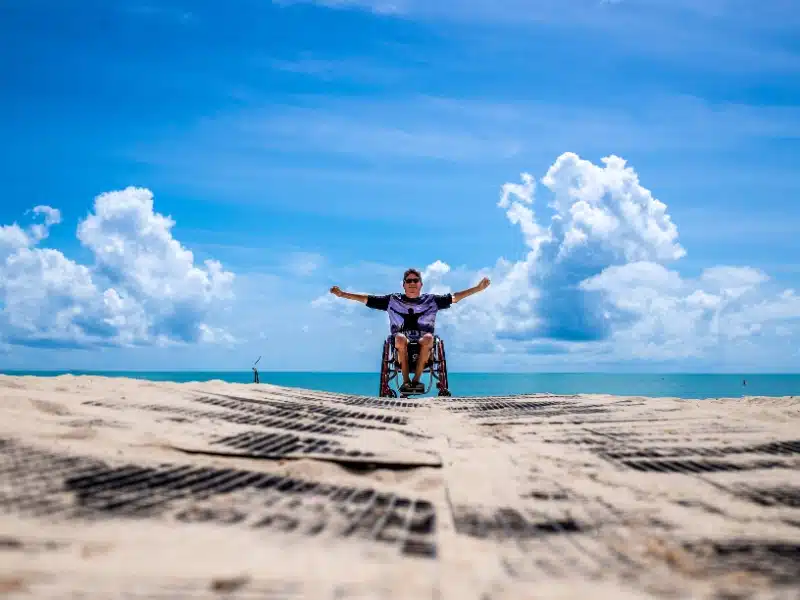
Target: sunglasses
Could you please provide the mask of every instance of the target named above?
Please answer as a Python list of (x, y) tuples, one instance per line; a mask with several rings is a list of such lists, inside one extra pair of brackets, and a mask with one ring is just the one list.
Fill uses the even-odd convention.
[(419, 283), (420, 281), (420, 279), (414, 278), (407, 278), (409, 279), (405, 279), (405, 283)]

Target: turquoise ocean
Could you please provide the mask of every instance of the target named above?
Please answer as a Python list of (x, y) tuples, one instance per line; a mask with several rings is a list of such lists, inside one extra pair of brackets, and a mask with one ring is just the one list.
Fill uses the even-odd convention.
[[(586, 373), (449, 373), (450, 389), (454, 396), (497, 396), (539, 393), (566, 394), (593, 393), (658, 397), (707, 398), (754, 396), (800, 396), (800, 374), (622, 374)], [(378, 373), (275, 372), (259, 371), (260, 383), (358, 395), (377, 396)], [(162, 371), (0, 371), (5, 375), (55, 376), (62, 374), (126, 377), (155, 381), (194, 382), (217, 380), (239, 383), (253, 383), (253, 371), (182, 371), (178, 372)]]

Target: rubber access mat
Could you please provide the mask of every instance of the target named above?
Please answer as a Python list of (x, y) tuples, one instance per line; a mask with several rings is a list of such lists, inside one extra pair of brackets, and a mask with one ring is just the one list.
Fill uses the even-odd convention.
[(178, 402), (160, 402), (109, 400), (86, 401), (83, 406), (120, 412), (135, 411), (152, 412), (154, 421), (162, 426), (160, 432), (161, 443), (183, 451), (274, 459), (309, 458), (342, 462), (421, 466), (439, 466), (440, 458), (430, 447), (430, 437), (409, 423), (408, 410), (427, 408), (419, 403), (390, 401), (376, 402), (361, 398), (337, 396), (323, 400), (315, 393), (303, 394), (288, 390), (279, 394), (256, 394), (244, 395), (199, 393), (189, 394)]

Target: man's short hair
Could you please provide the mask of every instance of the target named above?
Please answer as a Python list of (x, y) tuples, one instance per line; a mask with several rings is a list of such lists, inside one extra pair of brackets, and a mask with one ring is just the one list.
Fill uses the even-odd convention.
[(405, 280), (409, 274), (416, 274), (419, 278), (421, 282), (422, 278), (421, 274), (417, 269), (413, 268), (408, 268), (404, 273), (403, 277), (403, 281), (406, 281)]

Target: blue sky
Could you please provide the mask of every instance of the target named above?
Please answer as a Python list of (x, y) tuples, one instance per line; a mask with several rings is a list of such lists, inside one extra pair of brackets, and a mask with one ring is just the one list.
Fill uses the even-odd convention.
[(266, 370), (375, 370), (386, 316), (329, 296), (329, 286), (376, 294), (397, 291), (406, 266), (426, 269), (426, 291), (464, 289), (489, 274), (493, 287), (438, 317), (453, 370), (616, 370), (797, 371), (800, 364), (800, 236), (800, 142), (800, 16), (789, 0), (670, 0), (439, 0), (274, 1), (0, 0), (0, 176), (0, 368), (245, 369), (260, 354)]

